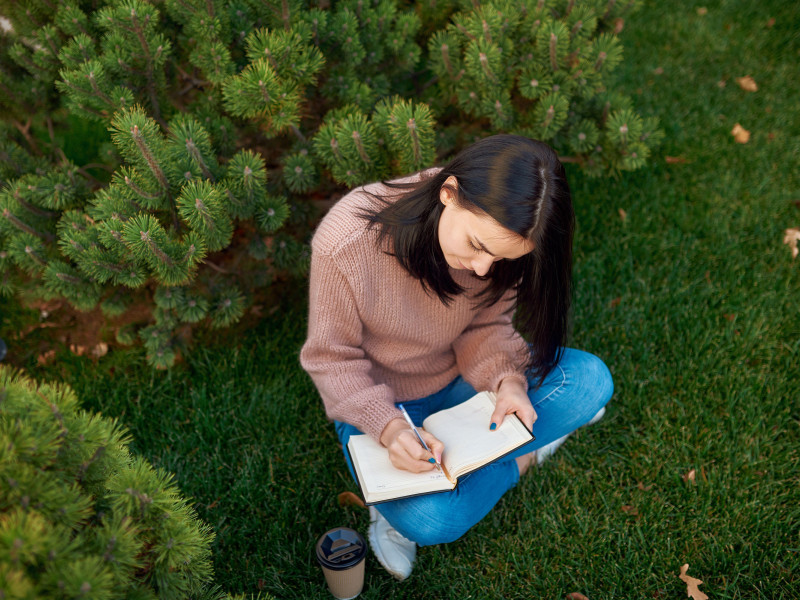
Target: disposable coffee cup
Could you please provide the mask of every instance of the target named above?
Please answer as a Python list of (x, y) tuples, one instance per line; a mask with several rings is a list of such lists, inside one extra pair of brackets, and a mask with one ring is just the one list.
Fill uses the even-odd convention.
[(340, 600), (349, 600), (357, 597), (361, 592), (363, 588), (367, 547), (365, 540), (357, 531), (346, 527), (339, 527), (330, 530), (321, 536), (316, 545), (316, 555), (325, 577), (329, 590), (333, 596)]

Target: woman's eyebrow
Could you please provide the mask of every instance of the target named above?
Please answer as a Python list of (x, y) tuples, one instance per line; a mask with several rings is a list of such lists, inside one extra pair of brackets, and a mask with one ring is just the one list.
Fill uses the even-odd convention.
[(485, 245), (476, 237), (475, 236), (475, 241), (480, 248), (485, 252), (490, 255), (490, 256), (495, 257), (496, 255), (487, 249)]

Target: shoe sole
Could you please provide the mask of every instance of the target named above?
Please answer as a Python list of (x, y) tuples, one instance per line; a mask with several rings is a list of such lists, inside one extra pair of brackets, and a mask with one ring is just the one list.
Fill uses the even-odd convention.
[(373, 542), (373, 538), (377, 537), (377, 533), (375, 531), (375, 526), (378, 521), (370, 521), (369, 532), (368, 538), (370, 546), (382, 567), (394, 578), (399, 581), (403, 581), (408, 578), (409, 575), (405, 575), (392, 570), (388, 565), (380, 549), (379, 545)]

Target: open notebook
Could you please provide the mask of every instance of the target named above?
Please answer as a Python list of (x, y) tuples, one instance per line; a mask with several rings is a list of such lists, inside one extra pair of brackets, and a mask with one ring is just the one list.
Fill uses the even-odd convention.
[(493, 431), (489, 428), (495, 405), (494, 393), (481, 392), (461, 404), (430, 415), (423, 422), (423, 428), (439, 439), (444, 445), (442, 460), (443, 473), (437, 469), (423, 473), (413, 473), (395, 468), (390, 461), (388, 450), (367, 435), (355, 435), (350, 437), (347, 446), (364, 499), (367, 505), (407, 497), (455, 489), (459, 478), (512, 452), (535, 438), (516, 415), (507, 415), (501, 425)]

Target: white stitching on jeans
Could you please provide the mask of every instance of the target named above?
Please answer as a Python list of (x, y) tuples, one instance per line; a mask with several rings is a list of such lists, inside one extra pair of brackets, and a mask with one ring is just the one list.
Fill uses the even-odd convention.
[(543, 402), (553, 394), (559, 390), (564, 386), (566, 379), (566, 374), (563, 368), (559, 365), (557, 365), (562, 374), (562, 381), (560, 385), (556, 389), (552, 390), (549, 394), (536, 403), (539, 404)]

